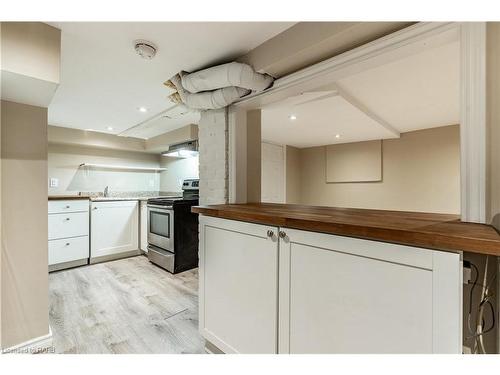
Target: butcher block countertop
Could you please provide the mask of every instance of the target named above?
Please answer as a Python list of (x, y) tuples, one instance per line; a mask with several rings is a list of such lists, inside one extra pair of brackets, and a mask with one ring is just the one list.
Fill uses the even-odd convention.
[(461, 222), (458, 215), (411, 212), (344, 208), (323, 207), (299, 205), (256, 203), (236, 204), (200, 206), (191, 208), (193, 212), (209, 216), (309, 231), (326, 233), (413, 246), (453, 252), (462, 251), (500, 256), (500, 234), (490, 225)]

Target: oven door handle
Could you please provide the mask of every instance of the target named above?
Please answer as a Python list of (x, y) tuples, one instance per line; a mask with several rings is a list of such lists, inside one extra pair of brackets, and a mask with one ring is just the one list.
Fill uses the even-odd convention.
[(166, 206), (156, 205), (148, 204), (147, 207), (150, 208), (165, 210), (173, 211), (171, 210), (173, 210), (173, 206)]

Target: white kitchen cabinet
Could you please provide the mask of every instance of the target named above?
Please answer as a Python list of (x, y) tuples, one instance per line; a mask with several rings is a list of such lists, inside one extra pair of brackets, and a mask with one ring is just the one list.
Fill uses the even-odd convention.
[(69, 213), (76, 212), (87, 212), (88, 214), (89, 208), (89, 199), (74, 199), (72, 200), (50, 200), (48, 203), (48, 213), (51, 214)]
[[(270, 353), (276, 350), (280, 353), (462, 353), (462, 266), (460, 254), (285, 228), (278, 228), (200, 215), (200, 329), (203, 336), (226, 353)], [(266, 236), (269, 229), (273, 231), (272, 238)], [(277, 233), (282, 234), (277, 242)]]
[(89, 256), (89, 201), (86, 199), (76, 200), (52, 200), (48, 202), (48, 261), (49, 271), (52, 271), (87, 264)]
[(48, 236), (49, 240), (72, 237), (88, 235), (89, 227), (89, 220), (88, 207), (86, 212), (79, 212), (56, 214), (50, 214), (48, 218), (48, 229), (49, 227)]
[(53, 265), (63, 263), (70, 262), (81, 259), (89, 259), (89, 236), (79, 236), (81, 237), (66, 238), (49, 241), (49, 252), (48, 257), (49, 261), (49, 265)]
[(148, 221), (147, 202), (145, 201), (141, 201), (140, 204), (140, 249), (145, 252), (147, 253), (148, 251), (148, 240), (147, 236), (148, 232)]
[(92, 202), (91, 211), (91, 262), (95, 262), (101, 257), (107, 257), (115, 255), (131, 255), (134, 251), (139, 253), (139, 224), (138, 201), (108, 201), (106, 202)]
[(461, 353), (461, 263), (459, 254), (442, 252), (346, 237), (281, 228), (286, 237), (280, 241), (280, 318), (279, 343), (280, 353)]
[(277, 228), (261, 225), (212, 218), (200, 215), (201, 230), (200, 238), (200, 330), (205, 338), (227, 353), (277, 353), (277, 324), (278, 252)]

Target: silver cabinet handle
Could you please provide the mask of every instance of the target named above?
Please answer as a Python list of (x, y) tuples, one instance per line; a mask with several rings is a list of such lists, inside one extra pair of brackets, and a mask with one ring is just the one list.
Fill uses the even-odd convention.
[(279, 237), (283, 239), (286, 237), (286, 233), (283, 231), (279, 231)]
[(66, 218), (66, 221), (69, 221), (70, 219), (71, 218)]
[(267, 236), (270, 238), (272, 238), (274, 236), (274, 232), (272, 230), (268, 230), (267, 232)]
[(70, 205), (66, 205), (66, 209), (69, 209), (70, 207)]
[(69, 241), (67, 244), (66, 242), (66, 246), (69, 246), (70, 245)]
[(94, 210), (97, 210), (99, 208), (97, 207), (93, 207)]

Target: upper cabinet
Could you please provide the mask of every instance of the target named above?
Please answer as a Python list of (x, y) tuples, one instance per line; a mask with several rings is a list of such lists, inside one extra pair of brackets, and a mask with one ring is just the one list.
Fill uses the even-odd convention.
[(2, 76), (1, 89), (1, 96), (2, 100), (42, 107), (48, 107), (59, 84), (60, 75), (61, 33), (59, 29), (40, 22), (1, 22), (1, 39), (2, 51), (1, 72)]

